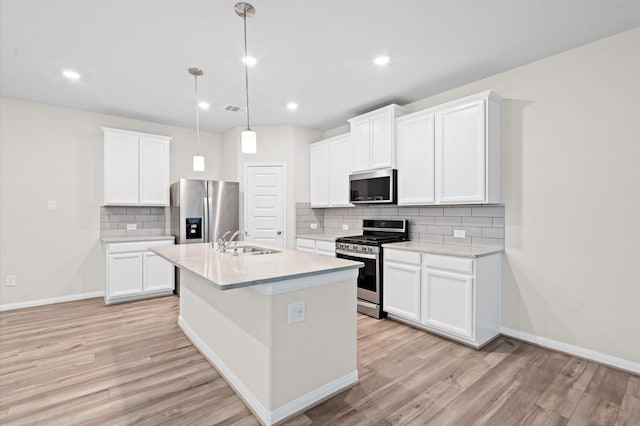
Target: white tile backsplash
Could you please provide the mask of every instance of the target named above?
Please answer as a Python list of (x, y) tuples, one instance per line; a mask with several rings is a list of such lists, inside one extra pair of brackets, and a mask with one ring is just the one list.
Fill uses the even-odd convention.
[[(101, 221), (100, 225), (102, 237), (126, 236), (155, 236), (166, 235), (165, 214), (165, 207), (119, 207), (103, 206), (99, 208)], [(136, 224), (136, 230), (127, 230), (127, 224)]]
[[(296, 203), (296, 233), (303, 234), (356, 235), (362, 232), (362, 219), (408, 219), (410, 240), (440, 244), (448, 244), (490, 247), (504, 247), (504, 205), (480, 206), (425, 206), (417, 207), (362, 205), (356, 207), (316, 209), (312, 209), (309, 203)], [(465, 238), (453, 238), (453, 229), (460, 229), (466, 232)], [(310, 229), (309, 223), (317, 223), (317, 229)], [(342, 228), (343, 223), (350, 227), (346, 232)]]

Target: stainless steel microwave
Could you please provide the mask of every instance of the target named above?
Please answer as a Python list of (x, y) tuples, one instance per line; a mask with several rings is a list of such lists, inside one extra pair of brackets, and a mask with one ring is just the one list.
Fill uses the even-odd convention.
[(397, 203), (397, 170), (393, 169), (382, 169), (368, 172), (352, 174), (349, 176), (350, 186), (350, 202), (355, 204), (376, 203), (385, 204), (393, 204)]

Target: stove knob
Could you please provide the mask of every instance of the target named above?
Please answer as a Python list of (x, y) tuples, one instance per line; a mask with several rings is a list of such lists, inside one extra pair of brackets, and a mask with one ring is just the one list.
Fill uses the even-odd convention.
[(372, 247), (368, 247), (367, 251), (370, 252), (374, 251), (373, 250), (373, 248)]

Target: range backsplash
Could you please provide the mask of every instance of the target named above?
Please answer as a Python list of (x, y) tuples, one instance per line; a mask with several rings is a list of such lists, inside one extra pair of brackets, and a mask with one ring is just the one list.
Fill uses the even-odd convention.
[[(362, 231), (362, 222), (363, 218), (386, 219), (405, 218), (409, 220), (409, 236), (412, 241), (484, 247), (504, 247), (504, 205), (496, 205), (478, 206), (474, 205), (409, 207), (387, 206), (360, 206), (356, 207), (312, 209), (309, 203), (296, 203), (296, 235), (313, 234), (327, 234), (340, 236), (349, 235), (359, 235)], [(466, 231), (466, 238), (453, 238), (453, 229)], [(312, 223), (317, 223), (317, 229), (309, 228)], [(343, 230), (343, 225), (347, 225), (349, 230)]]
[[(101, 237), (130, 236), (159, 236), (166, 235), (165, 214), (165, 207), (112, 207), (100, 206), (101, 221), (100, 225), (101, 231)], [(137, 230), (127, 230), (127, 224), (136, 224)]]

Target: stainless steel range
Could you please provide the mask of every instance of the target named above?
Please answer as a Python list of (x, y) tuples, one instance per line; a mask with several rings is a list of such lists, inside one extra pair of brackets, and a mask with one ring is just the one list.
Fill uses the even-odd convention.
[(357, 284), (357, 304), (358, 312), (377, 318), (382, 318), (387, 315), (382, 309), (382, 300), (383, 278), (382, 270), (383, 262), (383, 251), (382, 244), (404, 241), (408, 239), (408, 220), (404, 219), (396, 220), (385, 220), (363, 219), (363, 235), (336, 238), (336, 257), (363, 262), (366, 266), (360, 269)]

